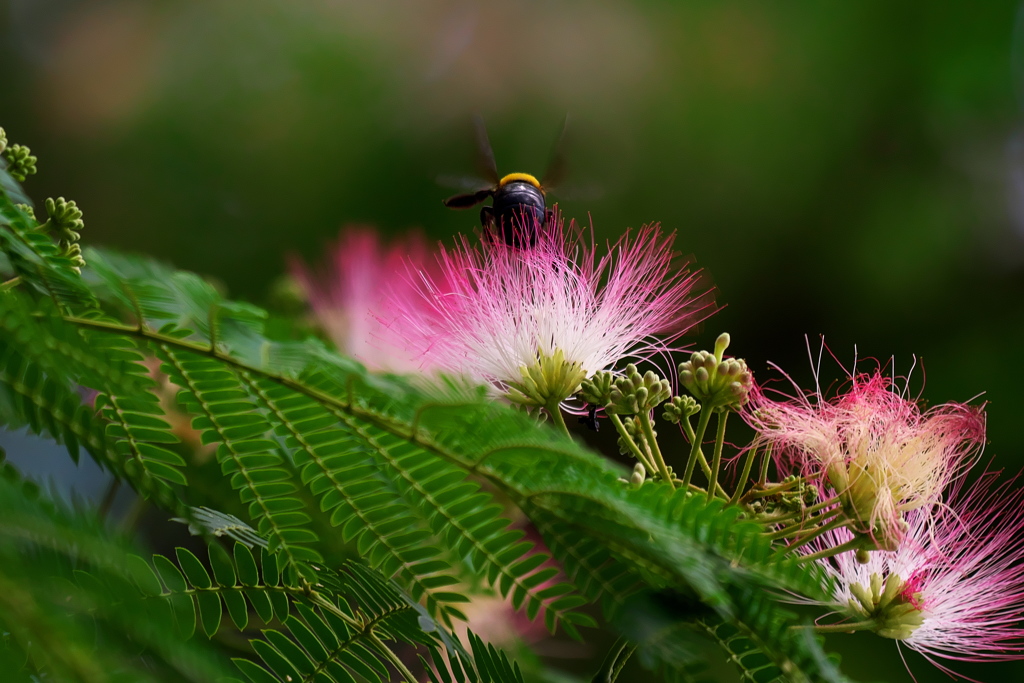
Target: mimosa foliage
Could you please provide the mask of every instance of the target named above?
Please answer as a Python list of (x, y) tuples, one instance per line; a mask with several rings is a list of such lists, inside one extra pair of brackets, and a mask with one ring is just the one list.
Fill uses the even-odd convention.
[[(640, 647), (644, 663), (681, 677), (693, 670), (697, 652), (687, 645), (699, 633), (709, 634), (743, 668), (754, 653), (790, 681), (843, 681), (818, 644), (772, 596), (784, 590), (825, 597), (827, 583), (816, 569), (777, 552), (759, 524), (742, 519), (739, 509), (651, 482), (635, 489), (620, 482), (621, 468), (475, 388), (444, 380), (374, 375), (313, 339), (292, 340), (258, 307), (225, 299), (203, 278), (145, 259), (89, 249), (81, 275), (25, 208), (12, 202), (17, 183), (0, 169), (0, 248), (12, 277), (0, 295), (0, 422), (54, 438), (76, 458), (81, 449), (149, 500), (207, 536), (237, 539), (230, 553), (215, 542), (202, 560), (185, 549), (174, 558), (139, 559), (92, 527), (97, 553), (69, 539), (70, 529), (85, 517), (32, 508), (42, 527), (27, 543), (61, 559), (37, 568), (30, 552), (0, 576), (41, 610), (24, 634), (12, 627), (6, 656), (16, 654), (30, 671), (51, 672), (62, 680), (111, 680), (124, 649), (134, 644), (149, 680), (189, 666), (223, 666), (196, 632), (229, 641), (251, 653), (235, 661), (249, 681), (400, 681), (399, 652), (420, 653), (434, 681), (522, 681), (518, 668), (477, 638), (465, 652), (445, 632), (459, 619), (467, 588), (484, 581), (531, 617), (577, 638), (599, 615)], [(41, 595), (43, 576), (70, 580), (111, 615), (96, 651), (73, 650), (91, 640), (70, 625), (58, 658), (37, 657), (38, 637), (59, 609)], [(213, 448), (216, 469), (185, 448), (172, 412), (182, 412), (202, 443)], [(544, 538), (546, 551), (505, 519), (501, 499), (523, 510)], [(105, 600), (128, 595), (128, 577), (141, 597), (124, 610)], [(646, 607), (658, 595), (674, 595), (653, 623)], [(151, 628), (135, 629), (135, 613), (162, 613)], [(244, 646), (238, 639), (257, 620), (265, 627)], [(102, 554), (113, 543), (124, 562)]]

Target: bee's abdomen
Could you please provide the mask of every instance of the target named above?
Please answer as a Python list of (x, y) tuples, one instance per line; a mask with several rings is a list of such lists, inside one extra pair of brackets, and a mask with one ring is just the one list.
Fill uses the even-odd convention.
[(524, 242), (531, 244), (536, 240), (536, 230), (544, 224), (546, 213), (546, 202), (542, 191), (528, 182), (510, 182), (498, 189), (493, 196), (493, 214), (496, 225), (506, 243), (517, 245)]

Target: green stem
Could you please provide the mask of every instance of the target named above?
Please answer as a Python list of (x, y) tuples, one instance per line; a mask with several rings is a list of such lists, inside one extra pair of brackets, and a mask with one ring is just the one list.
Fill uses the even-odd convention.
[(591, 683), (615, 683), (636, 647), (630, 644), (621, 636), (612, 646), (598, 671), (591, 680)]
[(876, 621), (872, 619), (858, 622), (854, 622), (824, 625), (815, 625), (803, 627), (799, 626), (796, 628), (812, 628), (819, 633), (850, 633), (856, 631), (872, 629), (876, 627)]
[(809, 543), (827, 532), (847, 525), (850, 522), (842, 514), (838, 516), (797, 541), (788, 545), (786, 550), (792, 551)]
[(608, 417), (631, 453), (637, 460), (643, 464), (649, 474), (653, 474), (657, 469), (634, 441), (625, 428), (619, 416), (613, 413), (608, 413)]
[(769, 466), (771, 461), (771, 444), (769, 443), (766, 447), (763, 456), (763, 460), (761, 466), (760, 475), (758, 481), (759, 484), (762, 488), (766, 486)]
[(806, 519), (814, 513), (829, 507), (836, 505), (839, 501), (838, 496), (811, 506), (805, 507), (799, 510), (772, 517), (761, 518), (759, 521), (768, 524), (778, 524), (795, 518)]
[(0, 292), (5, 292), (9, 291), (15, 287), (21, 282), (21, 278), (19, 275), (0, 284)]
[[(702, 448), (698, 448), (698, 462), (709, 482), (711, 478), (711, 468), (703, 452)], [(687, 438), (692, 444), (695, 440), (695, 434), (688, 418), (681, 422), (685, 434)], [(719, 484), (714, 492), (722, 498), (729, 498), (723, 487)]]
[(758, 498), (765, 497), (786, 491), (801, 483), (801, 478), (789, 481), (780, 483), (770, 487), (753, 489), (747, 492), (740, 500), (745, 503)]
[(653, 428), (649, 413), (645, 411), (642, 411), (636, 416), (639, 421), (645, 438), (650, 448), (652, 457), (664, 481), (674, 486), (672, 477), (669, 472), (659, 446), (653, 432)]
[(371, 632), (367, 639), (375, 645), (377, 650), (388, 659), (388, 660), (398, 671), (407, 683), (418, 683), (417, 677), (409, 671), (409, 670), (397, 655), (381, 641), (377, 634)]
[(705, 408), (700, 411), (700, 417), (697, 428), (691, 439), (691, 448), (682, 481), (682, 487), (686, 489), (689, 485), (698, 459), (698, 455), (701, 454), (701, 445), (705, 431), (710, 420), (711, 412)]
[(823, 521), (827, 519), (829, 524), (840, 516), (840, 511), (835, 511), (831, 514), (827, 513), (807, 519), (801, 519), (795, 524), (786, 525), (781, 529), (770, 533), (769, 537), (774, 540), (778, 540), (792, 537), (798, 535), (809, 528), (818, 527)]
[(711, 474), (709, 478), (708, 497), (708, 503), (713, 499), (717, 489), (719, 488), (718, 481), (721, 465), (721, 459), (725, 436), (725, 431), (729, 410), (724, 410), (718, 413), (716, 438), (715, 442), (711, 467)]
[(863, 545), (863, 538), (856, 537), (841, 545), (824, 549), (815, 553), (801, 556), (797, 561), (804, 562), (809, 562), (824, 558), (831, 557), (850, 550), (855, 550), (859, 548)]
[(756, 458), (757, 452), (756, 443), (749, 448), (744, 460), (744, 464), (733, 495), (730, 499), (730, 503), (734, 505), (738, 503), (745, 487), (752, 468), (753, 463)]
[(555, 426), (568, 436), (571, 436), (563, 417), (561, 411), (559, 404), (556, 403), (553, 407), (549, 406), (545, 407), (545, 410), (551, 419)]

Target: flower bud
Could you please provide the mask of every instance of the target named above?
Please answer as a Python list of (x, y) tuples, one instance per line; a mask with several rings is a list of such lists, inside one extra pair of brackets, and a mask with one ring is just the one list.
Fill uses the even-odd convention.
[(24, 182), (27, 176), (37, 173), (37, 157), (31, 154), (30, 149), (23, 145), (17, 144), (6, 146), (2, 153), (7, 162), (8, 166), (7, 171), (13, 178), (19, 182)]
[(646, 476), (646, 471), (644, 465), (638, 461), (634, 467), (630, 480), (630, 484), (631, 488), (639, 488), (644, 483)]
[(693, 353), (690, 360), (679, 365), (679, 375), (681, 384), (695, 397), (710, 407), (718, 407), (737, 408), (745, 403), (752, 387), (752, 375), (744, 360), (732, 358), (723, 360), (723, 355), (730, 342), (729, 334), (723, 333), (716, 341), (714, 354), (700, 351)]
[(668, 399), (671, 395), (671, 388), (668, 380), (662, 378), (651, 370), (641, 375), (634, 364), (629, 364), (625, 369), (623, 375), (615, 379), (614, 383), (609, 393), (608, 411), (615, 414), (628, 415), (648, 412)]
[(692, 396), (675, 396), (664, 407), (662, 416), (665, 421), (673, 424), (677, 424), (682, 420), (696, 414), (702, 408)]
[(603, 407), (607, 406), (610, 402), (611, 387), (615, 378), (610, 372), (604, 371), (596, 373), (591, 377), (582, 381), (581, 384), (580, 396), (584, 402), (592, 406)]

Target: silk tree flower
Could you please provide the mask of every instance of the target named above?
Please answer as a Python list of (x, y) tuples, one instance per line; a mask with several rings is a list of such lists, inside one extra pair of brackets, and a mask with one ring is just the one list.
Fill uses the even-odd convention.
[(398, 323), (408, 334), (408, 348), (428, 362), (466, 377), (498, 386), (513, 401), (551, 411), (579, 390), (580, 381), (627, 358), (646, 359), (671, 350), (679, 337), (715, 311), (712, 292), (704, 286), (700, 271), (691, 271), (672, 249), (675, 234), (667, 234), (656, 224), (629, 231), (598, 257), (592, 231), (556, 218), (538, 234), (536, 245), (524, 250), (487, 237), (474, 246), (463, 236), (452, 250), (442, 249), (439, 258), (443, 280), (422, 270), (412, 275), (423, 302), (393, 297)]
[(940, 501), (945, 486), (975, 461), (985, 436), (985, 420), (981, 409), (953, 402), (922, 411), (919, 403), (897, 390), (894, 380), (877, 371), (851, 376), (849, 390), (827, 401), (819, 389), (815, 393), (773, 398), (760, 388), (753, 392), (747, 416), (761, 442), (770, 446), (781, 474), (799, 474), (838, 495), (845, 515), (860, 533), (870, 535), (877, 548), (895, 549), (907, 524), (902, 518), (908, 511), (931, 507)]
[[(866, 563), (859, 562), (853, 550), (819, 561), (834, 581), (836, 602), (847, 621), (822, 628), (833, 631), (874, 630), (877, 634), (901, 641), (950, 674), (934, 657), (966, 661), (1024, 659), (1024, 630), (1021, 626), (1021, 614), (1024, 609), (1024, 490), (1010, 489), (1011, 482), (995, 487), (996, 473), (985, 474), (966, 491), (961, 480), (954, 482), (950, 503), (932, 509), (920, 508), (906, 515), (909, 526), (904, 540), (896, 551), (871, 553)], [(853, 534), (843, 528), (827, 533), (806, 547), (808, 553), (845, 543)]]
[(327, 264), (314, 272), (295, 257), (290, 260), (290, 272), (302, 289), (311, 306), (316, 320), (340, 351), (360, 361), (372, 371), (407, 372), (425, 369), (423, 359), (410, 357), (405, 351), (405, 339), (399, 326), (382, 322), (386, 294), (412, 308), (421, 300), (415, 288), (404, 276), (409, 264), (429, 272), (443, 286), (443, 276), (438, 273), (433, 255), (421, 236), (414, 233), (396, 241), (389, 247), (384, 247), (375, 229), (354, 225), (343, 230), (337, 242), (329, 248)]

